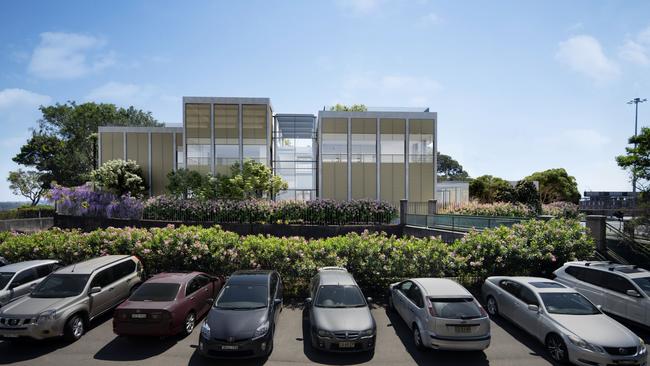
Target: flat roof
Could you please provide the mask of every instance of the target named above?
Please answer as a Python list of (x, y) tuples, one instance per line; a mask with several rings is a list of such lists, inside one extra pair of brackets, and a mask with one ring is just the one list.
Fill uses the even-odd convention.
[(432, 119), (437, 120), (437, 112), (424, 112), (402, 111), (370, 111), (360, 112), (338, 111), (332, 111), (322, 110), (318, 112), (318, 118), (384, 118), (407, 119)]
[(180, 126), (176, 127), (166, 127), (168, 126), (160, 127), (145, 127), (123, 126), (100, 126), (97, 132), (123, 132), (142, 133), (146, 133), (150, 132), (155, 133), (183, 133), (184, 131), (183, 127)]
[(57, 271), (57, 273), (66, 273), (85, 274), (89, 274), (98, 269), (112, 263), (125, 259), (130, 258), (130, 255), (109, 255), (105, 256), (98, 257), (85, 261), (65, 267)]
[(273, 110), (270, 98), (266, 97), (221, 97), (199, 96), (185, 96), (182, 98), (183, 104), (190, 103), (203, 103), (226, 104), (262, 104), (271, 106)]

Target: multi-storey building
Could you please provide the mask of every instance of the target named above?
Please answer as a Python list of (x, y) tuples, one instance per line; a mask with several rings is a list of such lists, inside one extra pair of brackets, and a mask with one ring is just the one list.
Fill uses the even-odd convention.
[(232, 163), (252, 159), (268, 165), (289, 184), (289, 189), (279, 194), (275, 199), (290, 199), (307, 200), (319, 197), (340, 200), (363, 199), (376, 199), (397, 204), (399, 200), (424, 201), (435, 198), (436, 185), (437, 113), (426, 110), (394, 110), (355, 112), (319, 111), (318, 117), (308, 114), (274, 114), (269, 98), (183, 97), (183, 127), (99, 127), (99, 163), (114, 159), (134, 159), (142, 168), (152, 196), (164, 193), (169, 172), (183, 167), (209, 174), (229, 174)]

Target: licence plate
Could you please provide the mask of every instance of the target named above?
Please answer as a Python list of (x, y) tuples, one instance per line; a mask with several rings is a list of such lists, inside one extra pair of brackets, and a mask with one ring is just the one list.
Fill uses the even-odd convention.
[(225, 345), (221, 346), (221, 349), (224, 350), (237, 350), (238, 348), (238, 346), (236, 345)]
[(627, 365), (625, 366), (632, 365), (639, 365), (639, 363), (637, 361), (633, 360), (621, 360), (617, 361), (614, 361), (616, 365)]
[(355, 343), (353, 342), (339, 342), (338, 345), (339, 348), (353, 348), (355, 347)]
[(471, 327), (469, 326), (456, 326), (455, 328), (455, 332), (458, 333), (470, 333), (471, 331)]
[(147, 314), (131, 314), (131, 317), (137, 319), (143, 319), (147, 318)]
[(6, 334), (4, 335), (3, 336), (3, 337), (8, 338), (18, 338), (18, 335), (16, 334)]

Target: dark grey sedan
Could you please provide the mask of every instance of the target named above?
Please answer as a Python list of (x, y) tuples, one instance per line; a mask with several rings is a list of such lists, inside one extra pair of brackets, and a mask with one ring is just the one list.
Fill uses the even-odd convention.
[(199, 351), (203, 356), (215, 358), (244, 358), (265, 357), (269, 356), (273, 348), (273, 336), (277, 320), (282, 309), (283, 297), (283, 287), (279, 274), (274, 271), (256, 271), (238, 271), (231, 276), (223, 287), (201, 328), (199, 344)]
[(320, 269), (316, 276), (312, 279), (310, 286), (311, 298), (306, 299), (306, 305), (309, 313), (311, 332), (311, 343), (314, 348), (334, 352), (374, 351), (376, 336), (376, 325), (369, 308), (368, 303), (371, 299), (365, 299), (353, 276), (343, 268), (333, 267), (326, 267)]

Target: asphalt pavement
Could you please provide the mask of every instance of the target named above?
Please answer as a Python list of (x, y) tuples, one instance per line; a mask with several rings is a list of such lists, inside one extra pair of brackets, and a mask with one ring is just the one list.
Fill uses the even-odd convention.
[[(378, 331), (375, 354), (328, 354), (313, 350), (309, 342), (303, 341), (308, 335), (309, 324), (300, 307), (284, 307), (276, 330), (273, 354), (266, 360), (233, 361), (229, 360), (207, 360), (198, 355), (197, 346), (200, 329), (198, 325), (190, 336), (183, 338), (179, 337), (146, 339), (117, 337), (112, 331), (111, 314), (107, 315), (93, 322), (89, 331), (79, 341), (69, 344), (60, 339), (41, 341), (0, 342), (0, 364), (40, 366), (115, 365), (167, 366), (188, 365), (306, 365), (310, 364), (341, 365), (365, 364), (370, 365), (419, 365), (460, 366), (464, 365), (521, 366), (552, 365), (541, 344), (521, 330), (505, 320), (499, 319), (492, 322), (492, 341), (490, 347), (483, 352), (469, 352), (417, 351), (413, 345), (410, 331), (404, 322), (395, 313), (387, 313), (383, 307), (375, 307), (373, 311)], [(646, 342), (650, 341), (650, 333), (635, 329)]]

